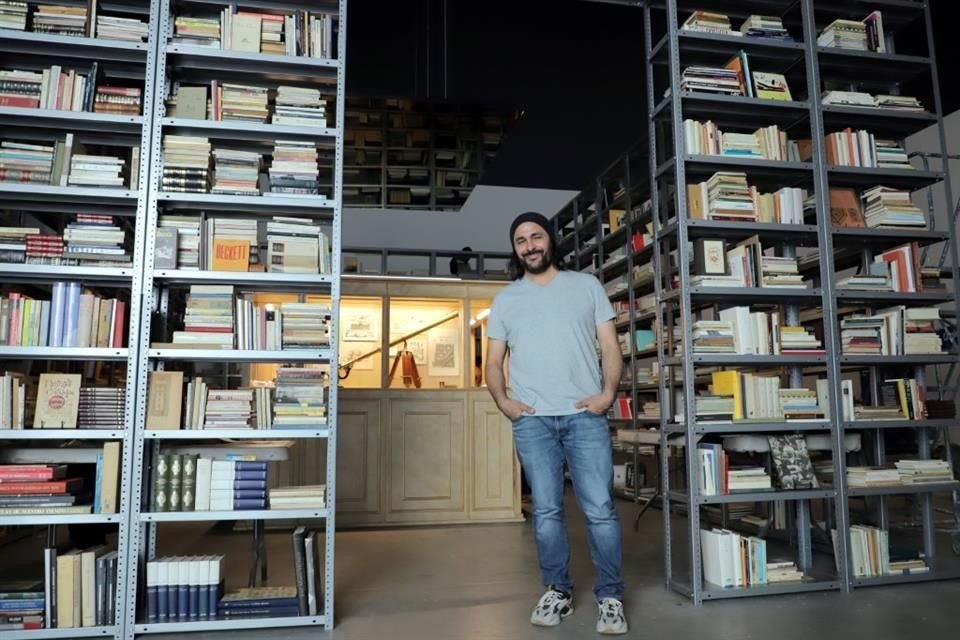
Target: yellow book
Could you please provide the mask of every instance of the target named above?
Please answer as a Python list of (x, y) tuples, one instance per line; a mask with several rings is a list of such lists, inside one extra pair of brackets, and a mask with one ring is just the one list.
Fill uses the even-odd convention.
[(213, 249), (212, 271), (247, 272), (249, 264), (250, 246), (249, 242), (245, 240), (214, 240)]
[(740, 373), (737, 371), (723, 371), (712, 373), (712, 389), (714, 394), (732, 396), (734, 401), (734, 411), (733, 416), (734, 420), (740, 420), (744, 419)]
[(626, 210), (621, 209), (610, 209), (608, 213), (609, 219), (609, 225), (611, 233), (615, 232), (621, 226), (621, 222)]

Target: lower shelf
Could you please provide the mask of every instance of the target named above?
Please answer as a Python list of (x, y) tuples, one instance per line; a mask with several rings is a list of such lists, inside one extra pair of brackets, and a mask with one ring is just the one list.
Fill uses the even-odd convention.
[(267, 520), (300, 519), (323, 518), (327, 517), (328, 509), (322, 508), (321, 509), (275, 510), (247, 510), (225, 511), (194, 511), (172, 512), (149, 512), (140, 514), (140, 521), (145, 522), (195, 522), (218, 521)]
[(327, 624), (327, 618), (324, 614), (314, 616), (302, 616), (216, 620), (143, 624), (135, 625), (134, 632), (138, 634), (157, 634), (202, 631), (215, 631), (310, 626), (318, 626)]
[(26, 640), (60, 638), (108, 637), (115, 635), (115, 627), (111, 626), (104, 627), (65, 628), (49, 629), (22, 630), (12, 631), (5, 631), (0, 634), (4, 640)]
[(840, 580), (814, 580), (810, 581), (781, 583), (746, 587), (729, 587), (725, 588), (707, 583), (702, 591), (703, 600), (712, 600), (732, 598), (767, 596), (804, 592), (835, 590), (840, 588)]
[(932, 581), (939, 580), (947, 580), (960, 578), (960, 569), (936, 571), (932, 569), (924, 573), (904, 574), (870, 577), (853, 578), (853, 586), (856, 588), (862, 587), (879, 586)]

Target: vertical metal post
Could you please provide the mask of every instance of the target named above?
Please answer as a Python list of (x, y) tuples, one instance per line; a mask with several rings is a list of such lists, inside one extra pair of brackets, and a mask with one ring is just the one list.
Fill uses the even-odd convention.
[(826, 351), (826, 364), (830, 390), (831, 434), (833, 454), (834, 501), (837, 524), (836, 548), (842, 591), (847, 592), (851, 587), (849, 524), (844, 437), (841, 394), (840, 347), (834, 289), (833, 239), (829, 205), (829, 184), (824, 143), (823, 115), (819, 99), (821, 83), (820, 79), (816, 29), (813, 0), (801, 0), (805, 49), (807, 86), (809, 98), (810, 128), (814, 166), (814, 187), (816, 198), (819, 257), (823, 305), (824, 347)]

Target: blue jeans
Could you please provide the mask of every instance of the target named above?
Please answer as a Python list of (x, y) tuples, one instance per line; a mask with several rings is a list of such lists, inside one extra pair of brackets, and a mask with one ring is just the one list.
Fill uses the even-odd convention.
[(587, 412), (563, 416), (524, 415), (512, 423), (515, 445), (533, 497), (535, 539), (543, 583), (569, 593), (574, 591), (568, 572), (569, 548), (564, 513), (564, 486), (563, 463), (567, 463), (577, 500), (585, 516), (591, 557), (597, 572), (594, 594), (598, 600), (608, 597), (623, 599), (623, 584), (620, 576), (622, 560), (622, 528), (612, 495), (613, 470), (611, 441), (606, 418)]

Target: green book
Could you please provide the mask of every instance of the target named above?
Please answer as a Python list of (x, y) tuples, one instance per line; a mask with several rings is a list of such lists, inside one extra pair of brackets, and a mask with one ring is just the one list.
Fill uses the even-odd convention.
[(183, 454), (174, 454), (170, 456), (169, 477), (169, 511), (182, 511), (183, 458)]
[(159, 512), (169, 511), (169, 482), (170, 478), (169, 471), (172, 457), (168, 454), (160, 454), (157, 459), (157, 463), (153, 470), (153, 500), (152, 511)]
[(195, 454), (184, 454), (182, 457), (181, 472), (182, 479), (181, 488), (181, 497), (180, 502), (182, 511), (195, 511), (196, 483), (197, 461), (198, 456)]

